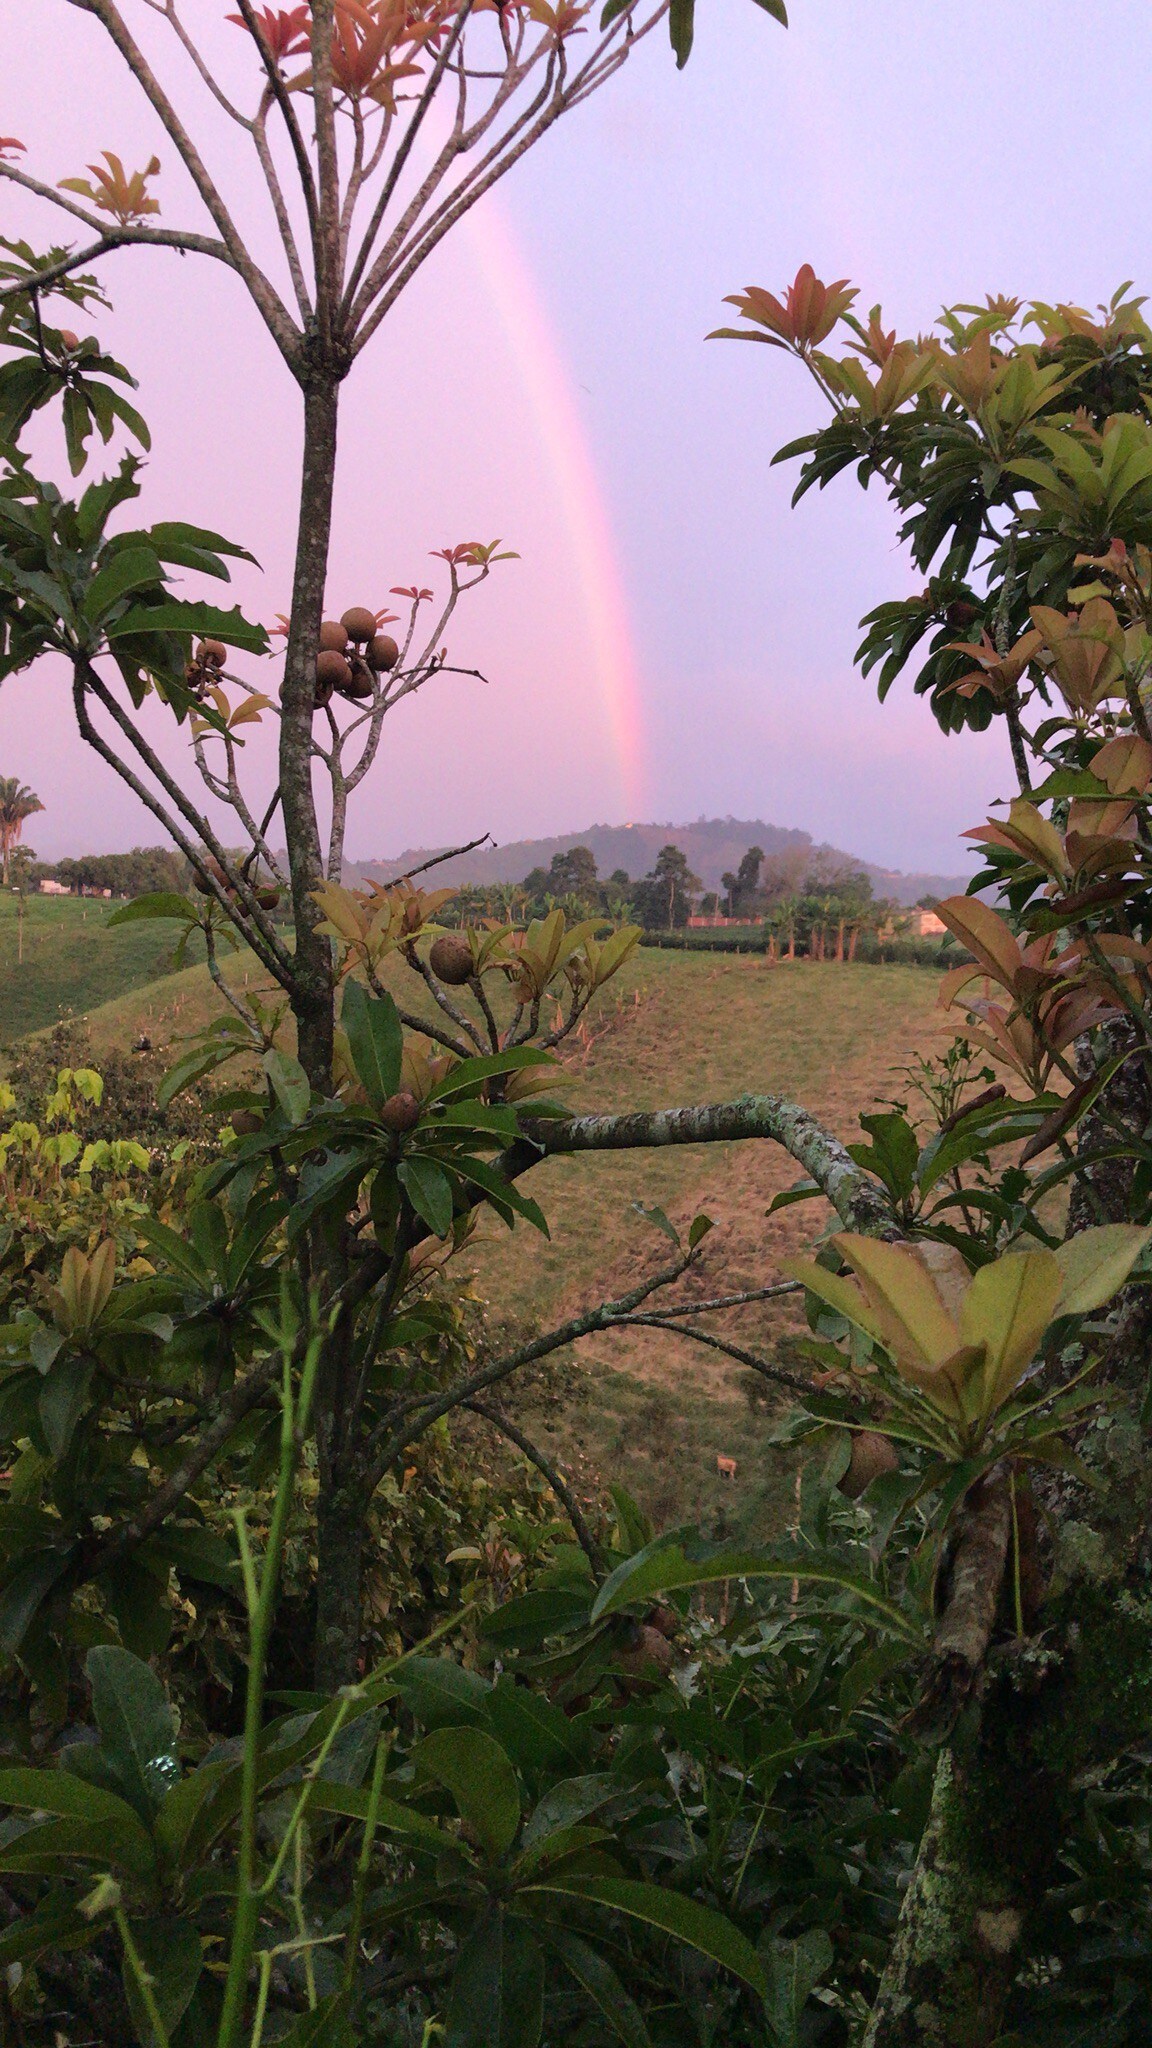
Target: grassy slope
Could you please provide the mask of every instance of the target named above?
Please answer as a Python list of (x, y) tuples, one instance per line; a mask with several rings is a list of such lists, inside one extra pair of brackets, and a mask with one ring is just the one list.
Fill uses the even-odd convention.
[(81, 1013), (119, 992), (138, 988), (165, 974), (173, 940), (172, 927), (143, 923), (107, 930), (110, 905), (102, 900), (30, 896), (26, 899), (22, 962), (19, 958), (17, 899), (7, 891), (0, 896), (0, 1048), (20, 1036)]
[[(723, 1099), (749, 1090), (780, 1092), (805, 1102), (846, 1140), (856, 1135), (859, 1110), (902, 1090), (897, 1067), (951, 1035), (936, 1002), (938, 977), (926, 969), (799, 963), (770, 969), (761, 957), (691, 955), (644, 950), (611, 987), (598, 1014), (603, 1033), (568, 1057), (573, 1108), (648, 1107)], [(760, 1286), (779, 1276), (780, 1261), (809, 1245), (825, 1214), (815, 1203), (764, 1218), (771, 1195), (799, 1177), (792, 1161), (766, 1143), (551, 1161), (527, 1183), (551, 1220), (551, 1241), (522, 1226), (511, 1236), (493, 1225), (467, 1259), (496, 1319), (546, 1325), (632, 1285), (638, 1273), (662, 1262), (668, 1242), (635, 1214), (633, 1202), (658, 1203), (681, 1225), (705, 1209), (717, 1222), (689, 1291), (696, 1297)], [(631, 1331), (584, 1341), (577, 1359), (545, 1372), (515, 1403), (544, 1446), (601, 1477), (620, 1477), (663, 1522), (697, 1514), (752, 1530), (780, 1519), (789, 1471), (767, 1445), (772, 1409), (749, 1402), (742, 1368), (685, 1341)], [(89, 1018), (94, 1050), (129, 1042), (142, 1029), (161, 1047), (208, 1020), (217, 1000), (201, 967), (102, 1005)], [(799, 1327), (794, 1310), (759, 1307), (726, 1318), (731, 1337), (770, 1357)], [(738, 1457), (736, 1483), (718, 1480), (716, 1454)], [(241, 978), (253, 968), (244, 957), (229, 966)]]
[[(903, 1089), (896, 1067), (952, 1035), (935, 1006), (938, 976), (920, 969), (802, 964), (774, 969), (749, 956), (708, 957), (644, 952), (611, 1028), (593, 1047), (571, 1097), (579, 1108), (649, 1107), (723, 1099), (745, 1092), (779, 1092), (805, 1103), (846, 1140), (858, 1135), (858, 1112)], [(765, 1218), (771, 1196), (800, 1177), (794, 1163), (772, 1145), (750, 1144), (554, 1160), (530, 1176), (530, 1187), (551, 1221), (550, 1243), (525, 1230), (485, 1247), (475, 1262), (479, 1288), (496, 1307), (551, 1323), (632, 1286), (639, 1273), (664, 1264), (668, 1243), (635, 1213), (633, 1202), (658, 1203), (681, 1228), (701, 1209), (716, 1220), (701, 1266), (682, 1291), (690, 1299), (764, 1286), (779, 1277), (782, 1259), (806, 1249), (829, 1212), (811, 1203)], [(663, 1524), (688, 1515), (754, 1532), (780, 1520), (788, 1469), (768, 1446), (773, 1406), (742, 1367), (685, 1340), (639, 1330), (583, 1340), (578, 1377), (566, 1375), (562, 1402), (547, 1385), (521, 1404), (542, 1438), (609, 1477), (620, 1474)], [(764, 1357), (784, 1355), (802, 1324), (791, 1304), (745, 1308), (708, 1323)], [(737, 1456), (736, 1482), (718, 1480), (716, 1454)]]

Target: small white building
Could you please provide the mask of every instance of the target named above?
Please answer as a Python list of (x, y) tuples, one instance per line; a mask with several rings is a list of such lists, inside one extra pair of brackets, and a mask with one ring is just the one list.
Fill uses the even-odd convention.
[(51, 896), (59, 896), (68, 895), (72, 893), (68, 885), (51, 878), (42, 878), (39, 883), (39, 892)]

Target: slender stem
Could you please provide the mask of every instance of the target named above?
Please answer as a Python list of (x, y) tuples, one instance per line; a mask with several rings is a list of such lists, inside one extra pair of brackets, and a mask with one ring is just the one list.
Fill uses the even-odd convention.
[(257, 1879), (260, 1746), (269, 1648), (279, 1590), (280, 1568), (303, 1436), (308, 1426), (322, 1346), (320, 1334), (313, 1334), (306, 1349), (298, 1394), (292, 1384), (293, 1345), (285, 1341), (283, 1352), (280, 1470), (262, 1570), (258, 1578), (248, 1545), (243, 1510), (234, 1511), (249, 1609), (249, 1646), (241, 1794), (241, 1828), (237, 1870), (238, 1887), (229, 1964), (216, 2048), (238, 2048), (262, 1892)]
[(345, 1992), (351, 1988), (357, 1965), (373, 1846), (378, 1827), (380, 1805), (392, 1737), (382, 1733), (377, 1742), (367, 1810), (353, 1888), (350, 1917), (345, 1944), (342, 1979)]
[(128, 1964), (154, 2036), (154, 2048), (169, 2048), (169, 2035), (165, 2027), (154, 1996), (153, 1980), (140, 1955), (131, 1932), (130, 1924), (122, 1906), (115, 1908), (115, 1920)]

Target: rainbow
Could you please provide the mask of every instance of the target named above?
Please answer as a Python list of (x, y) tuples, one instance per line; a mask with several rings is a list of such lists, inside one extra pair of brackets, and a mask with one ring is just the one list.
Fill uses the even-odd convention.
[(593, 672), (620, 777), (620, 794), (630, 818), (645, 816), (648, 788), (641, 687), (630, 622), (604, 494), (593, 463), (561, 345), (534, 280), (495, 196), (490, 194), (466, 218), (480, 271), (511, 352), (532, 420), (562, 507), (591, 645)]

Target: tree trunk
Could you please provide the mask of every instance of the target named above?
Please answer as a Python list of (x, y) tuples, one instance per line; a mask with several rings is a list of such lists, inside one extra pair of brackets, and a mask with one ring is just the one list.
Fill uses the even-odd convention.
[(315, 1682), (319, 1690), (329, 1692), (358, 1679), (361, 1653), (363, 1562), (366, 1537), (366, 1502), (359, 1486), (321, 1485), (317, 1502), (317, 1579), (314, 1651)]
[(322, 914), (311, 896), (324, 874), (313, 788), (311, 744), (315, 686), (315, 666), (326, 581), (337, 446), (339, 376), (329, 370), (305, 384), (304, 396), (304, 439), (300, 507), (289, 631), (282, 691), (279, 759), (280, 791), (290, 875), (295, 929), (295, 962), (298, 990), (293, 1002), (298, 1038), (298, 1056), (313, 1085), (327, 1094), (330, 1088), (333, 1035), (333, 988), (330, 943), (315, 930)]
[(1028, 1779), (1026, 1812), (1018, 1812), (1019, 1794), (1013, 1798), (1011, 1775), (982, 1757), (962, 1763), (946, 1748), (938, 1759), (930, 1815), (901, 1914), (895, 1942), (862, 2048), (991, 2048), (1000, 2036), (1004, 2008), (1019, 1965), (1021, 1935), (1039, 1873), (1031, 1846), (1045, 1830), (1035, 1825), (1034, 1782)]

